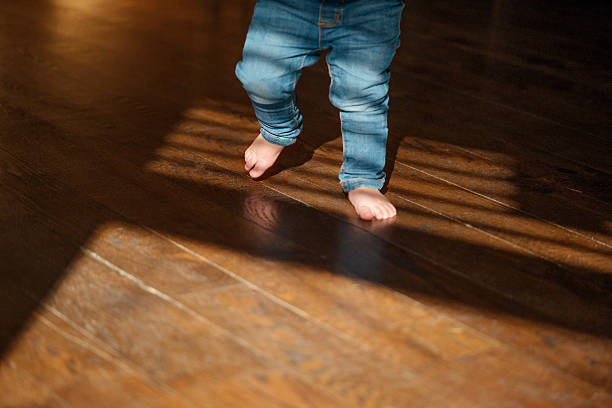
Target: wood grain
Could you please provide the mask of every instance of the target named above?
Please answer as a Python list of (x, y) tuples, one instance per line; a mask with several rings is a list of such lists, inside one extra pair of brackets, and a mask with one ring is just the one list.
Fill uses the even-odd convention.
[(336, 183), (341, 153), (337, 113), (327, 102), (328, 76), (322, 63), (307, 70), (298, 88), (306, 127), (298, 143), (285, 151), (265, 182), (253, 182), (243, 173), (242, 152), (258, 130), (247, 98), (233, 74), (252, 11), (253, 1), (97, 2), (24, 0), (0, 5), (0, 259), (3, 271), (0, 275), (0, 406), (353, 407), (515, 407), (606, 407), (612, 402), (612, 358), (610, 140), (609, 31), (606, 7), (596, 2), (579, 7), (571, 1), (541, 4), (476, 1), (468, 6), (440, 1), (407, 3), (402, 29), (402, 46), (393, 65), (387, 195), (400, 210), (394, 223), (365, 223), (357, 220)]

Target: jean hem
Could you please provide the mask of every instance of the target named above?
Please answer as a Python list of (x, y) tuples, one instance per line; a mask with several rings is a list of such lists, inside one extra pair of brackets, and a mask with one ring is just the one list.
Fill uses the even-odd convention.
[(276, 136), (265, 130), (266, 129), (260, 128), (260, 132), (263, 138), (267, 141), (273, 144), (284, 146), (288, 146), (291, 145), (295, 143), (297, 139), (297, 133), (295, 137), (288, 137), (290, 138)]
[(379, 190), (383, 187), (385, 181), (381, 179), (377, 179), (357, 178), (359, 179), (354, 179), (342, 182), (341, 183), (342, 188), (344, 192), (348, 192), (355, 189), (359, 187), (370, 187)]

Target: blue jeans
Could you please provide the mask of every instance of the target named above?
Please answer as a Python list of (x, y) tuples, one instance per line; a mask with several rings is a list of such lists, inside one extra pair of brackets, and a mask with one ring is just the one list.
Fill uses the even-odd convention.
[(343, 162), (339, 176), (343, 191), (350, 191), (362, 185), (379, 189), (383, 186), (385, 178), (384, 168), (386, 154), (389, 75), (388, 69), (399, 43), (401, 13), (404, 5), (403, 0), (258, 0), (245, 42), (242, 59), (236, 66), (236, 74), (249, 95), (264, 138), (271, 143), (286, 146), (294, 143), (302, 128), (302, 118), (297, 104), (296, 85), (304, 67), (314, 64), (325, 50), (329, 49), (326, 59), (331, 79), (329, 97), (333, 105), (339, 109), (343, 144)]

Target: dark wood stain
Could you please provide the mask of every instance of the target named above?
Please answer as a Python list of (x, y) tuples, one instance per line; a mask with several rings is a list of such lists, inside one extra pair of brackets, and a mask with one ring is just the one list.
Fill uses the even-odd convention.
[(120, 407), (467, 407), (520, 406), (606, 407), (612, 405), (612, 140), (611, 35), (609, 7), (604, 2), (408, 1), (404, 16), (401, 47), (393, 65), (386, 193), (399, 210), (394, 223), (368, 223), (357, 220), (336, 182), (342, 149), (337, 113), (327, 101), (328, 75), (322, 62), (306, 70), (298, 87), (306, 125), (298, 143), (284, 151), (277, 165), (260, 181), (251, 181), (242, 169), (242, 153), (258, 130), (247, 98), (233, 74), (254, 3), (236, 0), (135, 1), (25, 0), (0, 4), (0, 394), (2, 407)]

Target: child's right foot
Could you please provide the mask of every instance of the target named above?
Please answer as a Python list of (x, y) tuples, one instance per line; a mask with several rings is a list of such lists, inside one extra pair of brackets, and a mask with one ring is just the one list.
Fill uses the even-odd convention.
[(369, 221), (375, 218), (379, 220), (391, 218), (396, 215), (396, 209), (390, 201), (377, 189), (369, 187), (359, 187), (348, 192), (348, 198), (360, 218), (364, 220)]
[(259, 134), (245, 152), (244, 156), (245, 160), (245, 169), (252, 178), (257, 178), (264, 174), (264, 172), (274, 164), (284, 147), (284, 146), (274, 144), (267, 141)]

